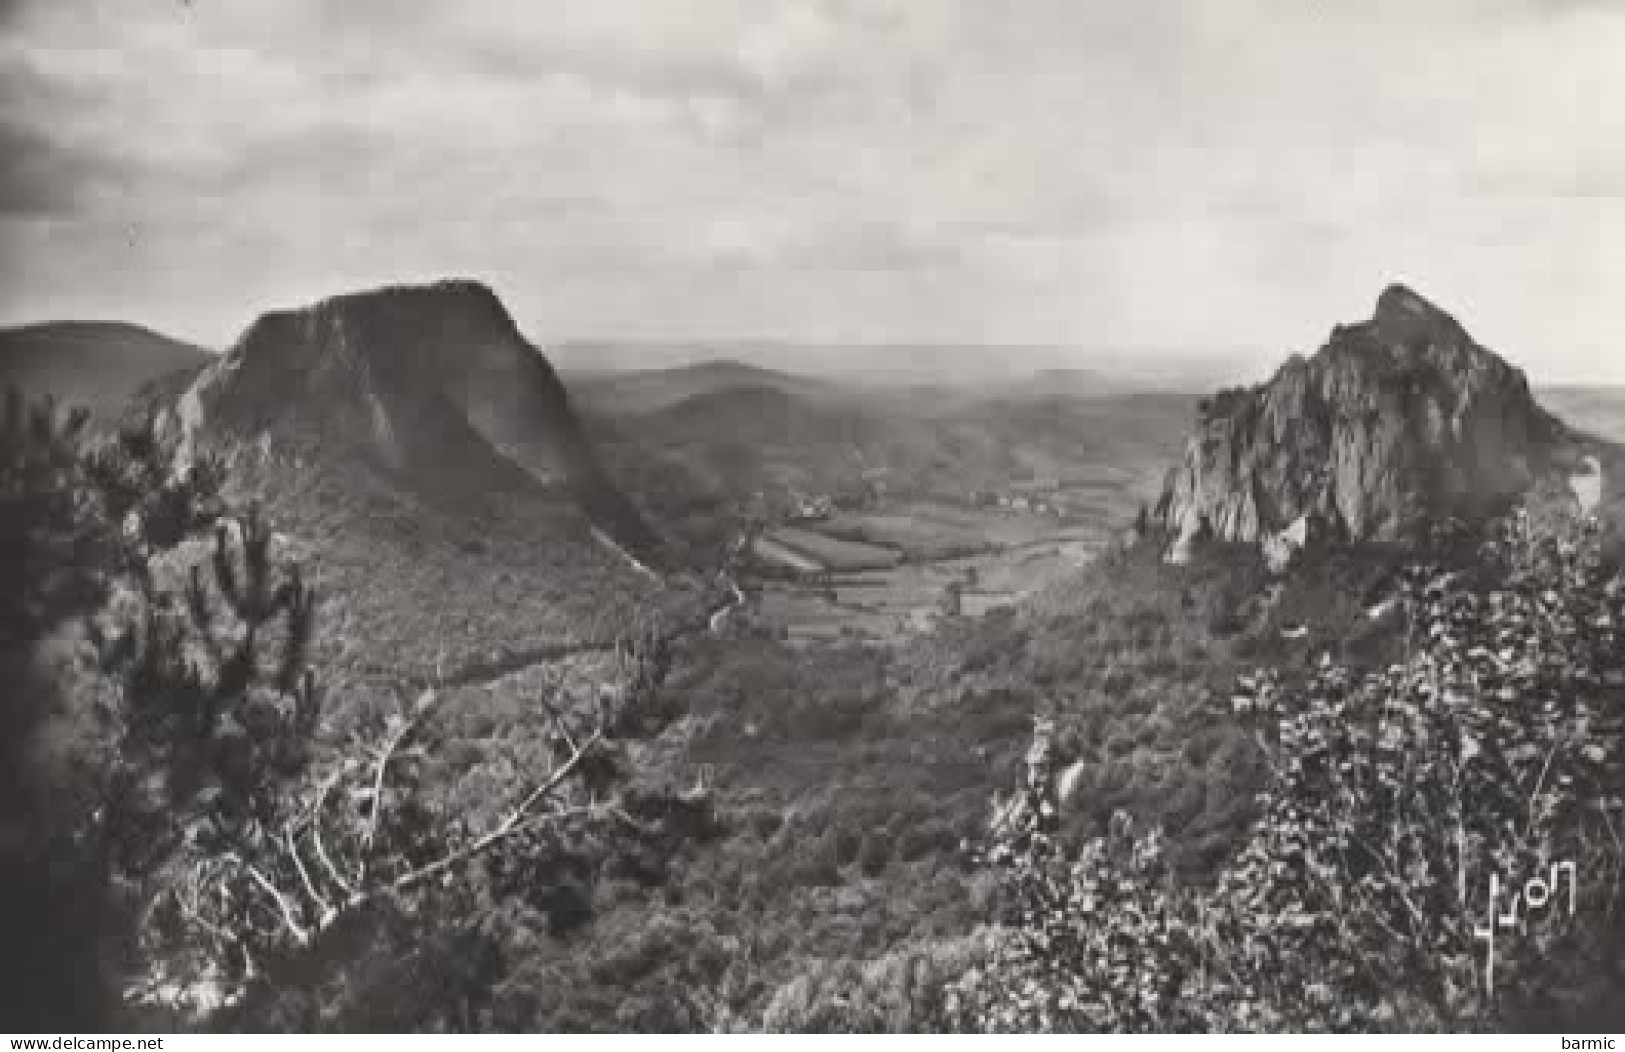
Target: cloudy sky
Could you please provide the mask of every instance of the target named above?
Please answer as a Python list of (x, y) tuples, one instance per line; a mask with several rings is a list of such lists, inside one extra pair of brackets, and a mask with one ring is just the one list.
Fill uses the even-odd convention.
[(225, 344), (259, 311), (361, 286), (454, 274), (489, 280), (533, 339), (766, 337), (819, 342), (1020, 343), (1064, 346), (999, 357), (1015, 366), (1203, 358), (1244, 373), (1320, 343), (1334, 321), (1364, 317), (1385, 282), (1407, 280), (1540, 379), (1625, 380), (1625, 3), (1605, 0), (387, 0), (0, 0), (0, 323), (68, 316), (131, 319), (213, 345)]

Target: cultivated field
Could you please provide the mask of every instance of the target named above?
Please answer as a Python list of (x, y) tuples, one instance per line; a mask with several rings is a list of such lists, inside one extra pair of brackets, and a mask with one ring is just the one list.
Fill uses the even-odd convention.
[(902, 561), (903, 553), (898, 549), (842, 539), (807, 528), (784, 527), (773, 531), (771, 538), (780, 544), (815, 561), (825, 570), (836, 572), (853, 572), (894, 567)]
[(1106, 530), (1062, 526), (1054, 518), (925, 502), (911, 502), (872, 512), (842, 514), (826, 523), (777, 529), (757, 539), (752, 550), (760, 562), (795, 579), (765, 583), (754, 612), (769, 631), (799, 644), (840, 639), (894, 644), (932, 627), (950, 608), (950, 591), (959, 590), (958, 616), (976, 618), (1019, 601), (1091, 561), (1103, 546)]

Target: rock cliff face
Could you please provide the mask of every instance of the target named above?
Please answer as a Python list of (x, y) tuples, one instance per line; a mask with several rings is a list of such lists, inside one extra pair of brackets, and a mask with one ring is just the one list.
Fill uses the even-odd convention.
[(400, 286), (333, 297), (305, 308), (260, 316), (221, 359), (202, 373), (176, 404), (176, 418), (189, 434), (259, 443), (288, 451), (316, 466), (342, 464), (385, 475), (403, 491), (450, 509), (494, 492), (553, 494), (559, 504), (578, 507), (600, 530), (626, 548), (645, 556), (657, 548), (657, 540), (605, 474), (570, 405), (565, 388), (544, 356), (525, 340), (492, 290), (476, 282), (454, 280), (419, 286)]
[(1173, 539), (1170, 557), (1181, 561), (1199, 537), (1248, 542), (1261, 540), (1306, 517), (1335, 536), (1358, 541), (1404, 539), (1429, 519), (1452, 515), (1473, 516), (1522, 491), (1574, 457), (1566, 428), (1535, 402), (1523, 373), (1476, 343), (1456, 320), (1402, 285), (1384, 290), (1369, 321), (1336, 327), (1327, 343), (1313, 357), (1293, 356), (1265, 385), (1225, 391), (1201, 404), (1197, 425), (1157, 504), (1157, 517)]

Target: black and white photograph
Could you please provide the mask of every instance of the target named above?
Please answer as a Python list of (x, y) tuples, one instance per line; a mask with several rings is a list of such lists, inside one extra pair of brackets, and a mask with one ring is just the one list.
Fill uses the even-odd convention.
[(0, 0), (0, 959), (0, 1031), (82, 1042), (72, 1034), (1542, 1034), (1548, 1048), (1608, 1049), (1625, 1026), (1625, 0)]

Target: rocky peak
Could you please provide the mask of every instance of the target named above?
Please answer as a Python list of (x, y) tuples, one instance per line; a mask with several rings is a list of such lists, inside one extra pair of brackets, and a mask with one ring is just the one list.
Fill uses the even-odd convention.
[(534, 485), (567, 492), (614, 538), (640, 552), (654, 548), (654, 537), (606, 477), (570, 406), (567, 391), (543, 353), (526, 341), (494, 292), (479, 282), (457, 279), (419, 285), (394, 286), (335, 296), (300, 309), (274, 312), (258, 318), (219, 362), (204, 372), (180, 401), (177, 414), (188, 432), (201, 429), (217, 436), (271, 442), (317, 460), (344, 459), (388, 472), (401, 487), (455, 506), (483, 493)]
[(1337, 327), (1315, 356), (1292, 356), (1268, 382), (1249, 389), (1230, 389), (1202, 402), (1197, 424), (1180, 463), (1171, 471), (1158, 507), (1159, 520), (1175, 539), (1172, 556), (1181, 560), (1198, 537), (1251, 542), (1267, 538), (1306, 516), (1334, 535), (1354, 540), (1402, 540), (1435, 517), (1475, 515), (1525, 490), (1567, 454), (1567, 431), (1534, 401), (1523, 373), (1475, 342), (1454, 318), (1402, 284), (1384, 289), (1369, 320)]
[(267, 313), (256, 320), (228, 353), (223, 364), (238, 376), (236, 384), (262, 399), (275, 391), (310, 409), (337, 398), (420, 397), (434, 393), (461, 400), (471, 380), (493, 371), (508, 371), (527, 360), (550, 400), (563, 400), (563, 390), (543, 357), (527, 344), (496, 295), (481, 283), (458, 279), (427, 284), (394, 286), (330, 297), (305, 308)]
[(1429, 345), (1472, 344), (1471, 338), (1454, 318), (1403, 284), (1390, 284), (1379, 296), (1370, 324), (1380, 340), (1387, 344), (1407, 347)]
[(303, 308), (269, 313), (257, 319), (196, 389), (199, 410), (216, 428), (253, 436), (265, 432), (298, 432), (303, 438), (365, 446), (397, 468), (415, 456), (434, 458), (478, 439), (489, 442), (543, 480), (562, 474), (567, 467), (558, 455), (541, 455), (575, 438), (564, 388), (545, 358), (525, 340), (495, 294), (485, 285), (464, 279), (422, 285), (396, 286), (335, 296)]

